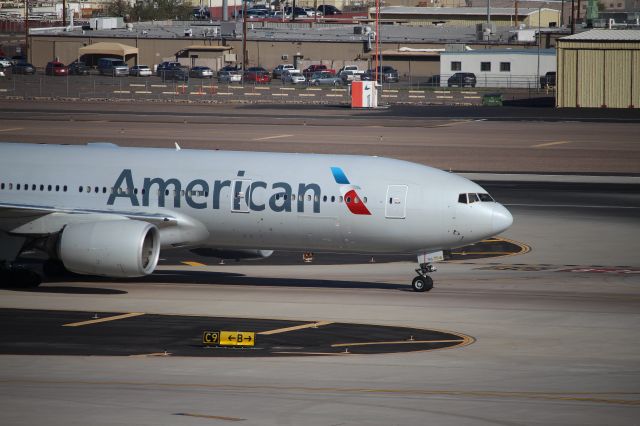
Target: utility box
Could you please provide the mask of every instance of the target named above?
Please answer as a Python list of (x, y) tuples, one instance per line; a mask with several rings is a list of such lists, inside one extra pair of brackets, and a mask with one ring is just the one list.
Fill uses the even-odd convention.
[(350, 87), (351, 101), (351, 108), (374, 108), (378, 107), (378, 98), (376, 82), (372, 81), (353, 81)]

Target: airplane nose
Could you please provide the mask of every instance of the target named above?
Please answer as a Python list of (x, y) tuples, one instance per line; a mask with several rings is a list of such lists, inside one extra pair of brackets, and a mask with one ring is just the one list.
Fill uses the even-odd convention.
[(492, 219), (492, 227), (494, 234), (498, 234), (508, 229), (512, 225), (513, 221), (513, 217), (509, 211), (502, 205), (496, 203), (493, 210)]

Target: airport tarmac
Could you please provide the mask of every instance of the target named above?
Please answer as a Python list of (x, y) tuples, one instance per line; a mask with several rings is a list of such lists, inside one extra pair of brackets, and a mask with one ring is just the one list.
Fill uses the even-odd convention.
[[(493, 196), (508, 206), (516, 221), (502, 237), (525, 245), (530, 249), (502, 257), (463, 259), (442, 263), (434, 276), (436, 287), (428, 293), (413, 293), (409, 286), (415, 265), (408, 262), (277, 264), (215, 262), (201, 266), (165, 263), (149, 278), (138, 280), (87, 279), (44, 283), (38, 291), (0, 290), (1, 325), (10, 337), (22, 328), (28, 330), (9, 340), (14, 348), (29, 334), (29, 349), (41, 355), (0, 355), (0, 418), (5, 425), (133, 424), (212, 425), (236, 422), (248, 425), (634, 425), (640, 413), (640, 266), (640, 192), (634, 179), (625, 184), (527, 183), (511, 181), (486, 182)], [(247, 351), (232, 357), (184, 356), (168, 351), (158, 327), (188, 330), (191, 337), (206, 317), (255, 319), (280, 324), (338, 323), (364, 327), (377, 326), (443, 331), (472, 338), (467, 345), (432, 351), (368, 354), (344, 353), (328, 356), (257, 357)], [(528, 171), (528, 155), (544, 149), (554, 162), (567, 164), (547, 171), (566, 172), (588, 166), (590, 156), (609, 150), (615, 153), (592, 168), (593, 174), (614, 174), (616, 161), (626, 165), (616, 174), (638, 174), (636, 125), (603, 124), (589, 128), (589, 144), (579, 140), (533, 149), (532, 123), (498, 122), (495, 129), (512, 128), (525, 142), (502, 135), (504, 169), (511, 172)], [(72, 317), (69, 322), (137, 313), (145, 314), (78, 326), (79, 347), (95, 348), (112, 339), (116, 328), (131, 345), (125, 355), (52, 355), (60, 345), (74, 348), (61, 331), (63, 321), (52, 322), (51, 312)], [(491, 145), (491, 135), (458, 126), (435, 127), (434, 133), (443, 138), (452, 127), (460, 134), (439, 148), (443, 158), (454, 159), (467, 151), (456, 143), (474, 137), (480, 145)], [(50, 131), (60, 124), (53, 120), (46, 122), (27, 122), (23, 131), (0, 132), (1, 140), (35, 141), (35, 129)], [(490, 152), (462, 161), (458, 170), (495, 171)], [(430, 145), (420, 146), (417, 135), (413, 147), (418, 158), (429, 159)], [(74, 124), (69, 126), (70, 142), (83, 142)], [(383, 339), (363, 330), (357, 337), (361, 341)], [(608, 132), (620, 131), (621, 139), (609, 142)], [(136, 139), (121, 135), (117, 141), (135, 145)], [(356, 134), (357, 123), (347, 127), (347, 135)], [(359, 129), (372, 137), (377, 128)], [(165, 319), (135, 327), (161, 315)], [(405, 141), (404, 131), (396, 131), (398, 141)], [(29, 311), (7, 316), (8, 309)], [(535, 167), (543, 171), (553, 166), (540, 163)], [(43, 333), (42, 346), (36, 345), (38, 332)], [(169, 132), (158, 144), (177, 135)], [(380, 142), (392, 151), (393, 141)], [(552, 129), (562, 132), (563, 122)]]

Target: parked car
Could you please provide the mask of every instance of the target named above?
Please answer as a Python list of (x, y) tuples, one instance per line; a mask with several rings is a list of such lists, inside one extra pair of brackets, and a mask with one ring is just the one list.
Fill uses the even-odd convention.
[(6, 57), (0, 57), (0, 68), (6, 68), (11, 67), (12, 63), (12, 61), (10, 58)]
[(543, 76), (540, 77), (540, 87), (543, 88), (548, 88), (555, 87), (556, 85), (556, 72), (554, 71), (552, 72), (548, 72)]
[(153, 75), (152, 71), (149, 66), (145, 65), (136, 65), (132, 67), (131, 67), (128, 73), (132, 76), (147, 77)]
[(303, 9), (308, 17), (313, 17), (317, 16), (319, 17), (323, 16), (323, 13), (317, 10), (310, 7), (304, 7)]
[[(267, 18), (268, 14), (267, 10), (261, 9), (247, 9), (247, 14), (246, 12), (247, 19), (256, 19)], [(243, 16), (243, 11), (241, 8), (236, 14), (237, 19), (238, 18), (242, 18)]]
[(292, 17), (297, 18), (308, 18), (307, 12), (306, 12), (304, 8), (300, 7), (285, 7), (284, 10), (285, 14)]
[(125, 62), (121, 59), (111, 58), (100, 58), (98, 61), (98, 70), (101, 75), (122, 76), (129, 76), (129, 68)]
[(242, 80), (242, 73), (239, 71), (232, 70), (228, 71), (224, 71), (218, 72), (218, 81), (221, 83), (226, 83), (241, 82)]
[(50, 61), (52, 62), (48, 62), (45, 68), (45, 74), (47, 75), (60, 76), (64, 76), (68, 75), (68, 68), (62, 63), (58, 61)]
[(462, 72), (458, 72), (449, 77), (447, 83), (449, 88), (450, 87), (456, 86), (460, 87), (476, 87), (476, 77), (474, 73)]
[(12, 72), (15, 74), (35, 74), (36, 70), (35, 68), (32, 64), (25, 62), (20, 62), (12, 66)]
[(228, 71), (239, 71), (242, 69), (236, 65), (226, 65), (218, 70), (217, 73), (218, 77), (220, 77), (221, 73)]
[(162, 77), (164, 73), (164, 71), (169, 69), (172, 68), (178, 68), (182, 65), (178, 62), (177, 62), (166, 61), (159, 64), (156, 69), (156, 75), (160, 77)]
[(321, 72), (317, 72), (312, 75), (309, 80), (309, 83), (316, 86), (321, 85), (328, 85), (339, 86), (343, 83), (340, 77), (339, 77), (329, 72), (323, 71)]
[(327, 72), (333, 75), (337, 74), (336, 73), (334, 69), (328, 69), (326, 65), (322, 64), (313, 64), (303, 70), (303, 74), (308, 80), (314, 73), (319, 72)]
[(189, 71), (187, 67), (181, 66), (175, 66), (162, 70), (161, 77), (163, 81), (169, 80), (178, 81), (189, 81)]
[(291, 84), (303, 84), (306, 82), (306, 78), (303, 75), (299, 70), (287, 70), (283, 72), (281, 79), (284, 84), (290, 83)]
[(244, 82), (252, 82), (258, 84), (265, 84), (270, 82), (271, 78), (269, 72), (265, 69), (261, 67), (251, 67), (246, 69), (244, 75)]
[(272, 73), (273, 79), (277, 79), (282, 78), (284, 71), (291, 71), (295, 69), (294, 65), (292, 64), (279, 64), (273, 71)]
[[(379, 81), (382, 76), (382, 82), (386, 82), (391, 83), (399, 81), (399, 75), (397, 70), (390, 66), (383, 66), (378, 69), (377, 81)], [(363, 80), (371, 81), (376, 80), (376, 74), (374, 69), (371, 69), (365, 72), (361, 78)]]
[(84, 62), (80, 61), (75, 61), (68, 65), (68, 70), (70, 75), (89, 75), (90, 71), (90, 69)]
[(330, 15), (339, 15), (343, 13), (339, 10), (339, 9), (332, 5), (321, 5), (316, 9), (320, 12), (325, 16)]
[(190, 77), (201, 78), (212, 78), (214, 73), (212, 69), (207, 66), (196, 66), (190, 69), (189, 75)]

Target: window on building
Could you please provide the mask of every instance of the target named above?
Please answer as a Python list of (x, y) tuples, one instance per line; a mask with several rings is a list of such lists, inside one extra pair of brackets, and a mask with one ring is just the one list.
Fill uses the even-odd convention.
[(491, 62), (481, 62), (481, 68), (480, 66), (481, 71), (487, 72), (491, 71)]
[(503, 72), (510, 72), (510, 62), (500, 62), (500, 71)]
[(461, 71), (461, 62), (459, 61), (452, 61), (451, 64), (451, 71)]

